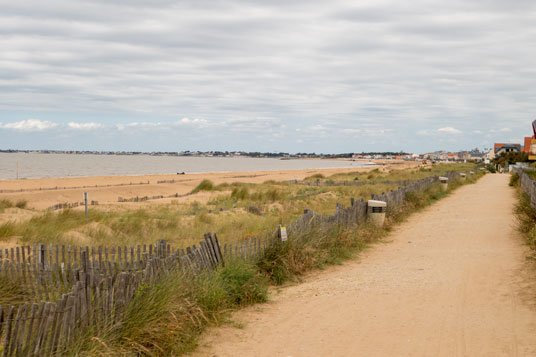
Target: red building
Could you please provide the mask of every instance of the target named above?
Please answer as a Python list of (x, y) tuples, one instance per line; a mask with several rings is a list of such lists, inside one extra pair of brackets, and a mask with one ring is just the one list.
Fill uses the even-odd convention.
[(525, 137), (524, 139), (524, 143), (523, 152), (527, 153), (531, 153), (530, 152), (532, 141), (533, 140), (532, 137)]

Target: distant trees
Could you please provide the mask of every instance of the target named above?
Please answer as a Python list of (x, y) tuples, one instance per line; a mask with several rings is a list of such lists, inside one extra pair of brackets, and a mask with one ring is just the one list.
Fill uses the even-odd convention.
[(498, 164), (502, 167), (504, 167), (506, 163), (510, 164), (514, 164), (517, 162), (528, 162), (528, 154), (524, 152), (510, 152), (506, 153), (501, 155), (502, 156), (496, 157), (493, 161), (493, 163)]

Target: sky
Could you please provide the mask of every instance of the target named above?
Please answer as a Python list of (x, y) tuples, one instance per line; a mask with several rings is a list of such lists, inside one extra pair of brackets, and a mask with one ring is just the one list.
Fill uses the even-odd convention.
[(536, 117), (536, 0), (367, 1), (190, 0), (14, 1), (0, 0), (0, 149), (31, 149), (141, 151), (225, 150), (334, 153), (372, 151), (402, 151), (420, 153), (438, 150), (455, 150), (492, 147), (494, 142), (520, 142), (532, 134), (531, 123)]

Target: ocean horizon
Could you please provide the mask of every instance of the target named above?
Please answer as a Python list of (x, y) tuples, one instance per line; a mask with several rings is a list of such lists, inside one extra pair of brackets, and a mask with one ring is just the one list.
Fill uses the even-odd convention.
[(285, 160), (270, 158), (233, 157), (202, 157), (180, 156), (123, 155), (68, 154), (28, 153), (0, 153), (0, 179), (5, 180), (14, 179), (37, 178), (78, 177), (105, 176), (129, 176), (159, 174), (172, 174), (183, 173), (187, 174), (217, 172), (267, 171), (288, 170), (315, 169), (364, 167), (375, 164), (371, 162), (325, 159), (293, 159)]

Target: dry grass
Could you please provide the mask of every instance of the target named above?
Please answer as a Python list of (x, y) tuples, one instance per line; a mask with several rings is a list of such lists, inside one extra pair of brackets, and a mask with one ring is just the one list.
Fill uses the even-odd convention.
[[(322, 214), (330, 215), (334, 213), (336, 203), (349, 204), (350, 198), (367, 199), (374, 193), (388, 192), (398, 186), (382, 182), (406, 179), (418, 179), (455, 169), (468, 169), (468, 165), (438, 165), (431, 169), (421, 170), (399, 170), (388, 173), (377, 171), (358, 175), (369, 175), (358, 179), (366, 181), (368, 176), (374, 175), (374, 182), (360, 186), (305, 186), (271, 181), (260, 184), (235, 183), (216, 185), (206, 179), (194, 191), (208, 190), (222, 192), (205, 205), (195, 201), (191, 203), (172, 203), (165, 205), (146, 206), (141, 209), (108, 211), (96, 209), (90, 209), (89, 224), (85, 220), (84, 213), (76, 210), (66, 210), (59, 212), (48, 212), (35, 216), (29, 220), (20, 222), (8, 222), (0, 225), (0, 240), (8, 240), (15, 236), (22, 237), (22, 241), (28, 243), (38, 242), (59, 244), (110, 245), (116, 244), (131, 245), (153, 243), (160, 239), (164, 239), (177, 246), (186, 246), (197, 242), (205, 232), (216, 232), (223, 243), (254, 236), (272, 230), (279, 224), (287, 224), (298, 218), (306, 208)], [(357, 173), (333, 175), (328, 180), (353, 180)]]
[[(448, 194), (441, 191), (437, 184), (427, 190), (409, 196), (403, 207), (389, 215), (384, 228), (378, 228), (366, 223), (358, 227), (319, 226), (291, 237), (287, 242), (279, 242), (255, 262), (227, 262), (226, 266), (214, 271), (195, 276), (179, 271), (172, 271), (153, 285), (142, 284), (121, 322), (98, 328), (92, 328), (69, 348), (69, 355), (136, 355), (159, 356), (181, 355), (195, 349), (198, 337), (207, 325), (225, 323), (229, 312), (242, 306), (266, 301), (268, 281), (278, 284), (298, 277), (307, 271), (338, 263), (350, 258), (373, 242), (384, 237), (392, 227), (412, 212), (423, 207)], [(59, 241), (65, 238), (65, 234), (74, 230), (83, 231), (96, 242), (105, 243), (155, 239), (168, 236), (170, 241), (178, 244), (188, 242), (187, 235), (194, 235), (197, 240), (205, 229), (214, 231), (230, 240), (236, 240), (275, 226), (278, 222), (288, 222), (302, 213), (305, 207), (323, 213), (332, 213), (336, 202), (362, 197), (380, 189), (387, 191), (392, 186), (379, 184), (359, 186), (308, 187), (270, 182), (261, 185), (234, 184), (218, 187), (223, 191), (220, 197), (206, 205), (195, 203), (187, 205), (172, 204), (151, 209), (119, 212), (92, 212), (90, 225), (86, 224), (83, 213), (67, 210), (60, 213), (47, 213), (32, 219), (29, 224), (23, 223), (0, 227), (9, 231), (6, 235), (22, 232), (27, 240), (42, 239), (43, 235)], [(8, 299), (24, 295), (13, 285), (0, 287)], [(254, 205), (259, 208), (259, 212), (249, 213), (247, 208)], [(451, 190), (463, 183), (454, 181), (449, 185)]]
[(259, 274), (255, 266), (244, 262), (232, 262), (216, 271), (203, 273), (199, 276), (193, 276), (178, 270), (164, 276), (152, 286), (142, 284), (138, 290), (134, 301), (129, 305), (124, 317), (120, 322), (100, 328), (98, 334), (94, 328), (68, 348), (74, 355), (132, 355), (163, 356), (180, 355), (195, 349), (199, 335), (207, 325), (221, 323), (227, 320), (229, 312), (243, 306), (266, 301), (267, 297), (267, 280)]

